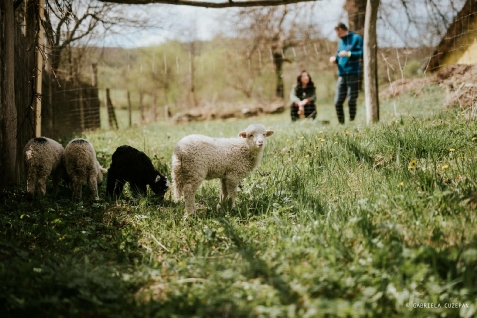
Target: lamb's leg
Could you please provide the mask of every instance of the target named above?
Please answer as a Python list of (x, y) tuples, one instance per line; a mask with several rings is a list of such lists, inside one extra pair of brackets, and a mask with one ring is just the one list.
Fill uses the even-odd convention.
[(44, 196), (46, 193), (46, 185), (48, 177), (48, 172), (44, 171), (39, 171), (38, 173), (36, 185), (36, 191), (42, 196)]
[[(113, 169), (109, 169), (107, 176), (107, 186), (106, 191), (108, 195), (109, 196), (113, 196), (113, 193), (117, 195), (121, 193), (119, 192), (118, 194), (116, 187), (120, 186), (116, 184), (117, 179)], [(122, 192), (122, 187), (121, 190)]]
[(221, 208), (221, 204), (223, 204), (227, 198), (228, 197), (228, 193), (227, 188), (226, 179), (221, 179), (221, 190), (220, 201), (217, 205), (216, 210), (217, 208), (217, 213), (219, 213), (219, 211)]
[(76, 177), (72, 177), (73, 193), (73, 198), (75, 201), (81, 199), (82, 195), (82, 184), (80, 180)]
[(114, 189), (114, 193), (115, 197), (119, 197), (122, 194), (124, 186), (125, 186), (125, 182), (121, 180), (118, 179), (116, 182), (115, 188)]
[(185, 211), (187, 215), (193, 214), (195, 211), (195, 194), (200, 186), (201, 182), (197, 182), (193, 183), (189, 183), (185, 185), (183, 189), (185, 204)]
[(221, 179), (221, 194), (220, 201), (223, 202), (227, 199), (228, 194), (226, 182), (226, 179)]
[(234, 181), (236, 180), (227, 179), (226, 182), (227, 193), (231, 200), (231, 207), (232, 209), (235, 208), (235, 199), (237, 194), (238, 182)]
[(171, 174), (172, 180), (173, 192), (174, 202), (178, 202), (183, 194), (184, 192), (184, 186), (182, 182), (181, 181), (181, 165), (180, 160), (176, 157), (175, 153), (173, 156), (172, 163), (172, 170)]
[(94, 196), (95, 200), (99, 200), (98, 192), (98, 188), (96, 175), (92, 174), (91, 174), (88, 179), (88, 184), (91, 191), (91, 194)]
[(30, 167), (29, 169), (28, 167), (27, 178), (27, 192), (31, 199), (32, 198), (33, 199), (35, 195), (35, 190), (37, 179), (36, 169), (34, 169)]
[(58, 186), (62, 176), (60, 171), (57, 171), (60, 169), (56, 169), (58, 170), (52, 172), (53, 190), (53, 194), (56, 196), (58, 192)]
[(132, 185), (131, 187), (135, 195), (140, 194), (142, 196), (146, 196), (147, 194), (147, 185), (145, 184), (135, 184), (137, 185)]

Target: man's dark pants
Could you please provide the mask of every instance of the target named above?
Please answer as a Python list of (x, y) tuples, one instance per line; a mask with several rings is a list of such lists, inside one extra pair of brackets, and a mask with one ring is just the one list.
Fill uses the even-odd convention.
[(339, 76), (337, 83), (334, 102), (339, 122), (344, 124), (345, 118), (343, 108), (344, 103), (346, 98), (348, 98), (349, 112), (351, 121), (355, 119), (356, 111), (356, 103), (358, 95), (358, 91), (359, 85), (358, 86), (359, 74), (350, 74), (348, 75)]

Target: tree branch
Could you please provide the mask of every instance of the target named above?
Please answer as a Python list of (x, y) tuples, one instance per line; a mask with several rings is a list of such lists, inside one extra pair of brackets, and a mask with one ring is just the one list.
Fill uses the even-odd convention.
[(105, 2), (123, 4), (134, 4), (138, 5), (147, 4), (162, 4), (181, 5), (201, 7), (212, 8), (244, 7), (267, 6), (274, 6), (283, 5), (302, 2), (307, 2), (318, 1), (316, 0), (256, 0), (236, 1), (218, 2), (206, 1), (184, 0), (100, 0), (98, 1)]

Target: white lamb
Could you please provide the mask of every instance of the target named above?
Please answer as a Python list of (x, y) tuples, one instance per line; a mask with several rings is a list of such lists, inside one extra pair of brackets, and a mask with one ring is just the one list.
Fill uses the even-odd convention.
[(91, 193), (97, 201), (99, 199), (98, 192), (98, 184), (102, 183), (103, 175), (108, 170), (102, 167), (97, 160), (95, 151), (91, 143), (84, 139), (76, 138), (69, 142), (65, 149), (65, 159), (66, 169), (72, 183), (73, 189), (73, 195), (74, 199), (81, 199), (82, 195), (82, 186), (87, 183), (88, 183)]
[(229, 196), (232, 202), (232, 209), (235, 205), (235, 199), (239, 182), (251, 174), (252, 170), (258, 166), (262, 157), (267, 138), (275, 132), (267, 129), (261, 124), (251, 124), (246, 130), (239, 133), (239, 138), (213, 138), (201, 135), (190, 135), (181, 139), (174, 148), (172, 160), (172, 175), (174, 191), (174, 198), (176, 202), (184, 195), (186, 215), (195, 212), (195, 194), (203, 181), (217, 178), (221, 180), (221, 202), (224, 202)]
[(53, 192), (56, 193), (57, 187), (60, 180), (65, 174), (64, 157), (64, 150), (63, 146), (54, 140), (44, 137), (37, 138), (34, 138), (28, 141), (24, 148), (24, 157), (27, 176), (27, 192), (31, 198), (34, 198), (36, 193), (38, 197), (46, 195), (46, 183), (49, 176), (52, 175), (53, 185)]

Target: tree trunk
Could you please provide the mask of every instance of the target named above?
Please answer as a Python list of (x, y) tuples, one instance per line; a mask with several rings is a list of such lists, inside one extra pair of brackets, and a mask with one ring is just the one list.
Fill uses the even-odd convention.
[(363, 35), (365, 23), (365, 19), (367, 0), (346, 0), (344, 5), (344, 9), (346, 10), (348, 15), (348, 19), (349, 29), (352, 30), (361, 35)]
[(276, 81), (276, 97), (283, 99), (284, 97), (284, 86), (282, 74), (283, 64), (283, 58), (281, 52), (279, 53), (274, 53), (273, 56), (273, 61), (275, 69)]
[(1, 131), (0, 136), (2, 152), (0, 163), (0, 190), (10, 183), (17, 184), (19, 180), (16, 175), (17, 149), (17, 142), (16, 138), (17, 128), (17, 113), (15, 100), (14, 79), (14, 74), (15, 70), (14, 63), (14, 39), (15, 35), (14, 12), (14, 6), (13, 1), (1, 1), (0, 10), (0, 31), (4, 31), (0, 33), (0, 101), (1, 105), (0, 110), (0, 125)]
[(59, 47), (52, 45), (51, 54), (50, 61), (51, 59), (51, 67), (55, 73), (57, 71), (60, 65), (61, 59), (61, 51), (62, 51)]
[[(348, 19), (349, 29), (361, 35), (364, 35), (365, 20), (367, 0), (346, 0), (344, 5), (344, 9), (346, 10), (348, 15)], [(363, 78), (363, 73), (361, 73), (359, 77), (358, 84), (359, 90), (362, 90)], [(363, 60), (361, 59), (359, 64), (363, 65)]]
[(38, 27), (37, 42), (36, 61), (35, 84), (35, 92), (37, 95), (34, 102), (35, 116), (35, 137), (41, 137), (41, 126), (42, 118), (41, 114), (42, 102), (42, 88), (43, 80), (42, 82), (43, 74), (43, 55), (42, 50), (44, 49), (43, 36), (43, 29), (42, 22), (44, 19), (44, 0), (39, 0), (38, 9)]
[(367, 123), (371, 124), (379, 121), (379, 99), (378, 92), (377, 69), (377, 48), (376, 25), (378, 9), (381, 0), (368, 0), (367, 3), (364, 40), (364, 69), (365, 91), (366, 112), (367, 116)]

